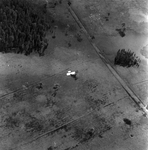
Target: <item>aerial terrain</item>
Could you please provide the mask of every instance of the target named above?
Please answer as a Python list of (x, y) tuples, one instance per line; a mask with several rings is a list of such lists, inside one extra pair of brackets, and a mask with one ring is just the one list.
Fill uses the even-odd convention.
[[(46, 19), (50, 26), (46, 31), (46, 42), (44, 42), (49, 44), (44, 53), (34, 52), (28, 54), (7, 52), (6, 54), (0, 50), (0, 146), (0, 150), (148, 150), (148, 106), (148, 16), (148, 0), (73, 0), (69, 1), (65, 0), (49, 0), (45, 1), (41, 0), (31, 0), (37, 5), (46, 5)], [(139, 66), (124, 67), (113, 63), (119, 49), (131, 50), (140, 60)], [(76, 71), (76, 77), (72, 76), (67, 76), (67, 71)], [(138, 103), (134, 100), (138, 98)], [(131, 95), (129, 91), (133, 91)]]

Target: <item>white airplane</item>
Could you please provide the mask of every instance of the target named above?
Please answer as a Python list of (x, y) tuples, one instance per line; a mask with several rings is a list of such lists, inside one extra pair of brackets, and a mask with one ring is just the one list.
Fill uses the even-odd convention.
[(71, 72), (73, 71), (68, 71), (67, 76), (74, 75), (76, 75), (76, 72), (75, 71)]

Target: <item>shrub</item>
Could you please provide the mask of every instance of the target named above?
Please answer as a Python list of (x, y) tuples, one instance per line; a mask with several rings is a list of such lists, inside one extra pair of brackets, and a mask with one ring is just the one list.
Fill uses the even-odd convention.
[(114, 60), (114, 65), (119, 65), (125, 67), (131, 67), (135, 66), (139, 67), (139, 63), (141, 62), (139, 58), (138, 57), (134, 52), (131, 52), (131, 50), (126, 51), (125, 49), (119, 50), (121, 49), (119, 49), (116, 56)]

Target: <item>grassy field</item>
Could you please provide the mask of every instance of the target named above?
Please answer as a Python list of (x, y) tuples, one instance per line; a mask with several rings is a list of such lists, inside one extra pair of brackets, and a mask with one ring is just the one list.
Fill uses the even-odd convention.
[[(53, 33), (49, 30), (46, 37), (49, 45), (43, 57), (39, 57), (38, 55), (33, 53), (29, 56), (25, 56), (20, 54), (0, 54), (0, 90), (1, 94), (0, 99), (0, 128), (1, 133), (0, 148), (2, 150), (86, 150), (147, 150), (147, 119), (143, 116), (143, 112), (139, 108), (132, 100), (106, 66), (98, 56), (89, 42), (85, 35), (80, 29), (75, 21), (72, 17), (67, 9), (67, 5), (64, 0), (63, 3), (58, 5), (53, 9), (48, 10), (55, 18), (54, 26), (58, 26), (54, 34), (55, 38), (53, 38)], [(74, 71), (78, 71), (77, 80), (71, 77), (66, 75), (68, 70)], [(77, 0), (73, 5), (74, 8), (78, 2)], [(78, 4), (84, 5), (84, 1)], [(69, 26), (68, 32), (67, 30), (67, 26)], [(80, 35), (81, 40), (78, 39)], [(98, 38), (94, 40), (97, 42)], [(105, 37), (106, 42), (108, 42)]]

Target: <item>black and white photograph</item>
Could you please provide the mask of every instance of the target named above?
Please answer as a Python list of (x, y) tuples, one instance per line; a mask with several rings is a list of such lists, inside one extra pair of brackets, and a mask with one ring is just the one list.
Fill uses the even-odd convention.
[(148, 0), (0, 0), (0, 150), (148, 150)]

